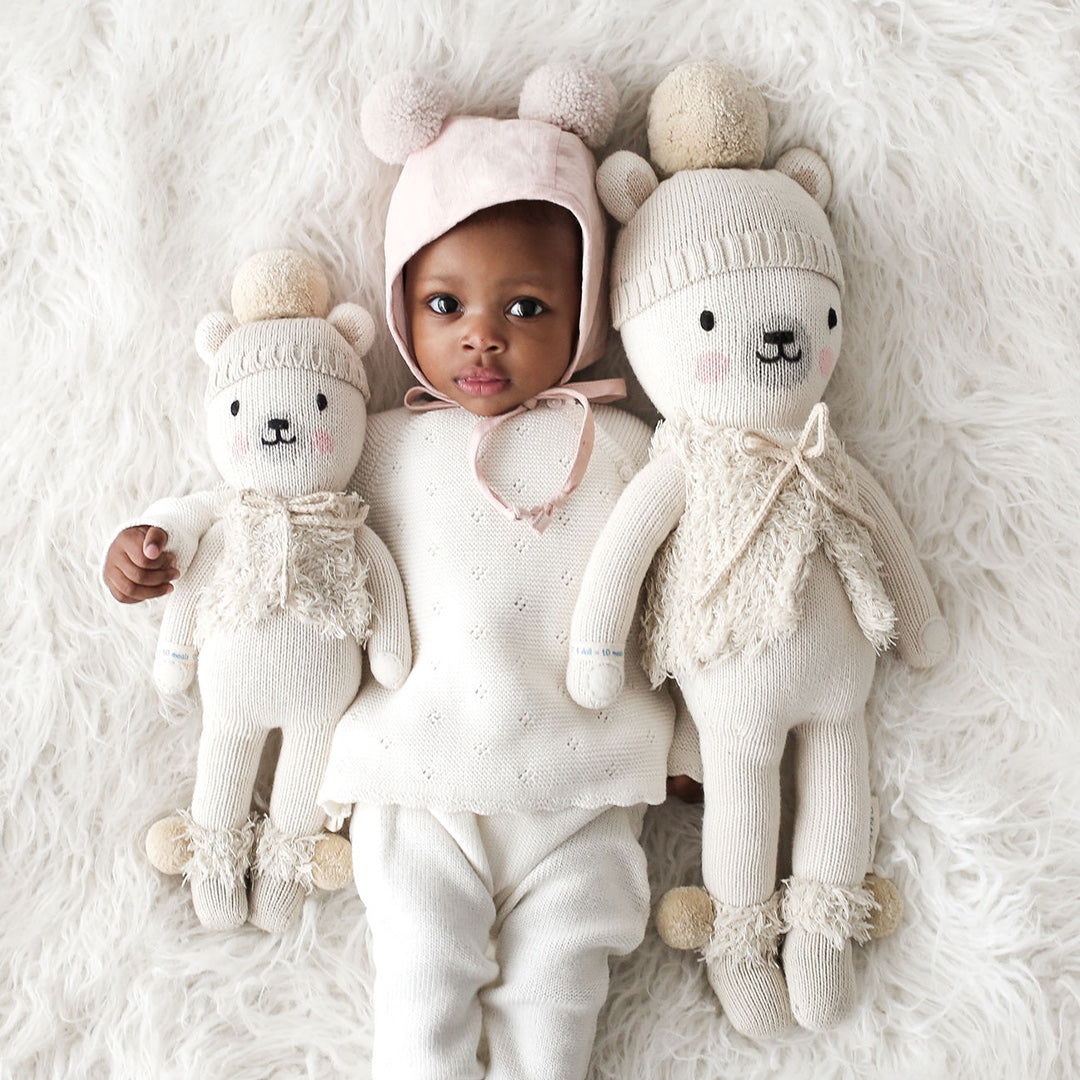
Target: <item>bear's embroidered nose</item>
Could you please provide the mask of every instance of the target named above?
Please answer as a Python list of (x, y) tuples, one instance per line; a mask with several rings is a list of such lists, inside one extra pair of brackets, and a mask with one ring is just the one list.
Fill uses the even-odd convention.
[(287, 438), (284, 434), (290, 427), (290, 420), (282, 418), (271, 418), (267, 420), (267, 425), (274, 434), (273, 439), (261, 438), (263, 445), (270, 446), (281, 444), (290, 444), (296, 442), (296, 437)]
[(764, 355), (760, 352), (756, 353), (757, 359), (763, 363), (772, 364), (782, 359), (791, 363), (796, 363), (802, 359), (802, 352), (801, 348), (789, 354), (787, 348), (795, 345), (795, 332), (791, 330), (763, 331), (763, 342), (766, 347), (775, 347), (775, 354), (769, 355)]

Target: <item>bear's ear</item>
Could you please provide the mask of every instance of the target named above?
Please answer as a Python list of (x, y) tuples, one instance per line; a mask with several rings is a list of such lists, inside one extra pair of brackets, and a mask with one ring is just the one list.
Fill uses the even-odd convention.
[(830, 170), (823, 158), (814, 151), (806, 147), (791, 148), (780, 156), (774, 167), (778, 171), (788, 176), (811, 195), (823, 209), (826, 205), (832, 193), (832, 179)]
[(195, 343), (198, 354), (208, 364), (212, 364), (217, 352), (228, 337), (239, 325), (234, 315), (222, 312), (215, 312), (207, 315), (200, 320), (196, 330)]
[(578, 136), (590, 149), (596, 149), (606, 143), (612, 132), (618, 109), (618, 96), (614, 85), (608, 77), (596, 69), (565, 64), (552, 64), (540, 67), (527, 78), (520, 95), (518, 114), (520, 119), (544, 121)]
[(369, 351), (375, 339), (375, 322), (366, 309), (355, 303), (342, 303), (335, 306), (327, 316), (327, 320), (349, 343), (361, 358)]
[(389, 164), (403, 164), (410, 155), (430, 144), (439, 135), (450, 108), (448, 94), (435, 83), (415, 73), (399, 72), (384, 77), (375, 84), (365, 97), (361, 106), (361, 130), (364, 141), (375, 156)]
[(596, 186), (599, 197), (609, 213), (623, 225), (628, 222), (658, 186), (658, 178), (648, 161), (633, 152), (622, 150), (611, 155), (599, 166), (596, 178)]

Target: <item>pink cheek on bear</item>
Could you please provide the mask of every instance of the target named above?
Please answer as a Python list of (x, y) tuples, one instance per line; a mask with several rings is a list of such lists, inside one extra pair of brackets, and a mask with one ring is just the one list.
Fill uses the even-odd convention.
[(317, 430), (312, 435), (312, 446), (316, 452), (325, 456), (332, 454), (334, 447), (334, 441), (329, 432), (322, 430)]
[(249, 441), (246, 435), (238, 435), (234, 437), (232, 444), (232, 459), (237, 462), (242, 462), (247, 455), (250, 449)]
[(717, 383), (726, 377), (730, 363), (728, 357), (718, 353), (705, 353), (700, 356), (695, 367), (694, 376), (697, 381), (705, 383)]
[(835, 365), (835, 356), (833, 352), (830, 348), (824, 348), (819, 355), (819, 368), (821, 375), (825, 378), (829, 377)]

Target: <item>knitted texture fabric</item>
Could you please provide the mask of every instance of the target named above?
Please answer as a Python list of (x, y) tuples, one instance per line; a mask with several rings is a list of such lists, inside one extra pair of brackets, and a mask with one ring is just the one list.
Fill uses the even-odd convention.
[(673, 453), (681, 465), (686, 485), (686, 509), (675, 530), (657, 555), (649, 575), (643, 620), (646, 670), (655, 686), (679, 671), (743, 649), (756, 650), (791, 633), (801, 618), (809, 555), (821, 546), (839, 575), (860, 627), (878, 651), (890, 645), (896, 617), (882, 585), (878, 561), (867, 526), (847, 511), (859, 513), (857, 482), (839, 440), (825, 421), (819, 442), (798, 458), (798, 466), (772, 444), (756, 442), (745, 432), (682, 419), (662, 423), (653, 440), (653, 454)]
[[(386, 802), (485, 812), (663, 801), (665, 769), (673, 712), (668, 695), (652, 693), (640, 670), (638, 649), (631, 645), (631, 676), (625, 693), (609, 708), (588, 711), (567, 698), (563, 680), (571, 612), (589, 553), (619, 494), (644, 460), (649, 432), (640, 421), (613, 408), (597, 407), (597, 442), (585, 477), (542, 535), (499, 514), (464, 467), (474, 417), (460, 409), (418, 414), (400, 410), (373, 416), (356, 483), (371, 506), (369, 521), (386, 542), (405, 582), (412, 628), (415, 666), (403, 686), (393, 693), (368, 685), (339, 725), (321, 798), (327, 803)], [(543, 496), (574, 451), (577, 407), (554, 402), (508, 421), (486, 439), (480, 461), (493, 488), (525, 503)]]
[(613, 323), (619, 330), (627, 320), (674, 292), (724, 272), (758, 268), (786, 267), (813, 270), (843, 286), (843, 269), (825, 214), (811, 196), (785, 174), (766, 170), (710, 169), (679, 172), (664, 182), (664, 198), (648, 200), (619, 233), (611, 263), (611, 299)]
[(358, 551), (356, 533), (368, 513), (355, 493), (323, 493), (291, 499), (264, 496), (251, 490), (234, 492), (222, 515), (225, 525), (224, 548), (211, 585), (199, 600), (197, 645), (210, 633), (254, 623), (271, 611), (288, 611), (329, 637), (351, 637), (363, 645), (371, 635), (372, 601), (366, 585), (367, 568)]
[[(598, 1011), (607, 995), (609, 959), (632, 951), (642, 940), (648, 915), (649, 887), (644, 856), (638, 843), (643, 807), (624, 807), (481, 815), (402, 807), (360, 805), (354, 812), (352, 827), (357, 889), (365, 905), (376, 975), (371, 1005), (374, 1021), (372, 1080), (484, 1077), (491, 1080), (585, 1080)], [(477, 1060), (482, 1040), (487, 1045), (486, 1065)], [(494, 957), (489, 944), (494, 937), (500, 943)]]
[(354, 385), (367, 397), (369, 393), (366, 374), (352, 347), (326, 319), (316, 318), (278, 319), (274, 318), (248, 323), (234, 330), (217, 353), (206, 393), (207, 399), (254, 372), (289, 368), (313, 371)]

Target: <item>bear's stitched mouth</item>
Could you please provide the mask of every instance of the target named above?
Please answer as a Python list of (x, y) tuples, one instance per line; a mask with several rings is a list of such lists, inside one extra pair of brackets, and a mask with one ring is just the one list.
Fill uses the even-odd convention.
[(275, 431), (275, 438), (271, 440), (267, 440), (264, 436), (260, 439), (264, 446), (273, 446), (281, 444), (291, 444), (295, 442), (297, 437), (283, 438), (280, 431)]

